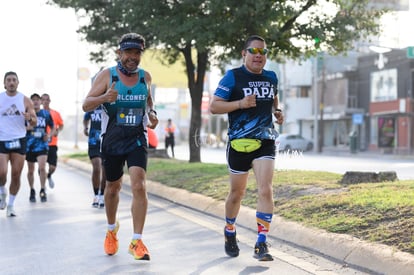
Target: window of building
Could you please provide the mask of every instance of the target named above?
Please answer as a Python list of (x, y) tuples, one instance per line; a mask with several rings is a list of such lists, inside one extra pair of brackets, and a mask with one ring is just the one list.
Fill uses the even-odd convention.
[(412, 97), (413, 97), (414, 81), (414, 71), (412, 71), (411, 74), (411, 84), (409, 96)]
[(297, 95), (296, 96), (300, 98), (305, 98), (309, 97), (309, 87), (307, 87), (301, 86), (303, 87), (299, 87), (297, 91)]

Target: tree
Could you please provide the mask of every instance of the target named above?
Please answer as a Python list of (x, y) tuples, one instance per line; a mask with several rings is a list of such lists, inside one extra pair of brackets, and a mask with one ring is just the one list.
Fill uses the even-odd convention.
[(55, 4), (62, 8), (73, 8), (79, 17), (85, 17), (89, 22), (79, 27), (79, 32), (85, 35), (87, 41), (101, 46), (101, 50), (91, 54), (92, 60), (101, 61), (105, 59), (105, 52), (114, 47), (120, 35), (127, 32), (138, 32), (146, 38), (149, 46), (161, 46), (163, 54), (162, 58), (164, 62), (171, 64), (177, 61), (181, 54), (184, 58), (189, 90), (192, 104), (189, 138), (189, 162), (200, 162), (200, 148), (197, 134), (201, 126), (201, 106), (204, 78), (212, 60), (222, 64), (240, 56), (244, 41), (250, 34), (258, 34), (265, 38), (270, 52), (268, 57), (280, 61), (287, 58), (302, 59), (314, 56), (321, 49), (331, 54), (341, 54), (351, 48), (354, 41), (364, 39), (379, 33), (379, 23), (376, 21), (386, 10), (368, 9), (369, 0), (299, 0), (295, 1), (281, 0), (260, 0), (252, 1), (230, 0), (131, 0), (127, 1), (113, 0), (49, 0), (50, 4)]

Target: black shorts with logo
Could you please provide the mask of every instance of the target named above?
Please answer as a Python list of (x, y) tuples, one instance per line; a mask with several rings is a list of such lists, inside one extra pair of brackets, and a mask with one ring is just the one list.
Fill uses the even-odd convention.
[(235, 173), (235, 174), (248, 172), (252, 167), (253, 160), (258, 159), (264, 159), (275, 160), (275, 151), (276, 149), (274, 140), (262, 140), (262, 146), (258, 149), (252, 152), (247, 153), (243, 152), (238, 152), (233, 149), (230, 145), (230, 143), (227, 144), (227, 150), (226, 155), (227, 159), (228, 167), (231, 173)]
[(22, 155), (25, 155), (26, 153), (26, 137), (23, 137), (23, 138), (11, 140), (9, 141), (0, 141), (0, 153), (6, 154), (13, 153), (18, 153)]

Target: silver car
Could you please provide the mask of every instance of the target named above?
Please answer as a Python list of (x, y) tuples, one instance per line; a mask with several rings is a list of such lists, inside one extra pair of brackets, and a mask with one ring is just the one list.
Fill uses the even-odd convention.
[(303, 151), (309, 151), (313, 149), (313, 143), (312, 141), (305, 138), (298, 134), (280, 134), (276, 140), (275, 142), (277, 151), (290, 151), (294, 150)]

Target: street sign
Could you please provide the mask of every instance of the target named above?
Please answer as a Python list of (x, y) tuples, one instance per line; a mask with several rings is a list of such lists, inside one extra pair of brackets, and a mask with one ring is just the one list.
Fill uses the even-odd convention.
[(352, 116), (352, 121), (354, 125), (359, 125), (363, 124), (364, 121), (363, 116), (365, 116), (361, 113), (354, 113)]
[(411, 47), (407, 47), (407, 58), (414, 58), (414, 46), (409, 46)]

